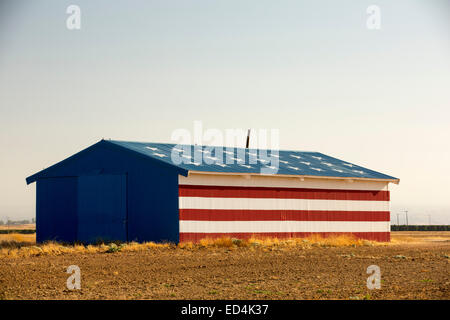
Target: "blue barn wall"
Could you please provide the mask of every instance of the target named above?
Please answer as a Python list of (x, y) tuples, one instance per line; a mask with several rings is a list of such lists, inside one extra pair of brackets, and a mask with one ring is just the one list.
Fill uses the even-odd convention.
[(178, 174), (182, 173), (174, 167), (147, 158), (134, 155), (131, 151), (124, 150), (106, 141), (102, 141), (78, 154), (27, 179), (28, 184), (37, 180), (37, 217), (38, 241), (57, 240), (71, 241), (76, 240), (77, 214), (77, 177), (85, 175), (106, 174), (122, 174), (126, 176), (126, 181), (128, 229), (127, 231), (128, 241), (164, 241), (179, 242), (178, 183)]
[(127, 190), (126, 185), (126, 174), (98, 174), (78, 177), (77, 200), (78, 205), (77, 210), (78, 221), (77, 240), (88, 242), (113, 241), (115, 240), (122, 241), (127, 241), (127, 219), (126, 194)]
[(38, 180), (36, 190), (36, 242), (42, 242), (48, 240), (67, 242), (72, 242), (76, 240), (77, 226), (77, 179), (74, 177), (70, 178), (67, 177), (63, 178), (53, 178)]

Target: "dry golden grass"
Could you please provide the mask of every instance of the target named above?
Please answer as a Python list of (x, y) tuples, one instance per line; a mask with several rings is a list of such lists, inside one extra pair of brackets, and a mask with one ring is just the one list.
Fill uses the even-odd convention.
[(391, 244), (418, 244), (433, 241), (450, 241), (450, 231), (410, 231), (412, 232), (406, 231), (398, 231), (396, 232), (391, 232)]
[(381, 246), (414, 243), (423, 243), (427, 241), (450, 241), (450, 232), (437, 234), (429, 233), (425, 233), (418, 235), (415, 233), (396, 233), (394, 232), (390, 243), (377, 242), (360, 239), (347, 235), (332, 236), (324, 238), (320, 236), (312, 236), (305, 238), (294, 238), (288, 239), (266, 238), (235, 239), (226, 237), (215, 239), (202, 239), (198, 243), (188, 242), (179, 243), (178, 245), (171, 243), (161, 243), (147, 242), (143, 243), (131, 242), (118, 245), (114, 244), (84, 245), (79, 244), (71, 245), (64, 245), (54, 242), (48, 242), (44, 244), (35, 245), (35, 235), (27, 234), (10, 234), (0, 235), (0, 258), (12, 258), (45, 255), (58, 255), (70, 253), (86, 254), (101, 253), (133, 252), (149, 250), (170, 249), (196, 250), (224, 248), (228, 249), (249, 248), (252, 250), (259, 248), (264, 250), (277, 248), (285, 250), (294, 249), (309, 249), (313, 247)]
[(233, 246), (233, 239), (224, 237), (220, 238), (214, 239), (209, 238), (201, 239), (199, 242), (199, 246), (202, 247), (216, 247), (229, 248)]
[(0, 226), (0, 230), (14, 229), (15, 230), (23, 230), (36, 229), (36, 225), (34, 224), (24, 224), (20, 225), (2, 225)]
[(264, 246), (299, 247), (297, 246), (306, 247), (311, 247), (315, 246), (326, 247), (334, 247), (357, 246), (372, 246), (378, 244), (382, 244), (377, 242), (360, 239), (349, 235), (343, 235), (326, 237), (322, 237), (318, 235), (315, 235), (304, 238), (280, 239), (276, 238), (254, 239), (249, 239), (250, 245), (257, 244)]
[(0, 242), (7, 241), (12, 241), (20, 243), (35, 243), (36, 241), (36, 234), (24, 234), (13, 233), (9, 234), (0, 234)]
[(25, 257), (45, 255), (55, 256), (58, 255), (71, 253), (72, 254), (83, 254), (104, 253), (127, 252), (175, 247), (175, 245), (168, 243), (153, 243), (155, 242), (138, 243), (134, 242), (117, 245), (113, 243), (109, 244), (89, 245), (85, 246), (80, 244), (70, 245), (65, 245), (54, 242), (48, 242), (38, 245), (33, 245), (34, 242), (25, 243), (23, 242), (16, 242), (9, 240), (0, 243), (0, 258), (10, 258)]
[[(243, 239), (223, 238), (213, 239), (209, 238), (201, 239), (197, 244), (190, 242), (186, 242), (178, 244), (178, 248), (184, 249), (207, 248), (227, 248), (250, 247), (282, 247), (286, 248), (293, 247), (299, 247), (306, 248), (315, 246), (330, 247), (353, 246), (369, 246), (383, 244), (371, 241), (359, 239), (348, 235), (341, 235), (339, 236), (333, 236), (327, 237), (313, 236), (305, 238), (297, 238), (283, 239), (266, 237), (268, 238), (259, 238), (253, 237), (249, 239)], [(384, 246), (387, 243), (383, 243)]]
[[(261, 239), (253, 238), (244, 240), (228, 238), (210, 239), (203, 239), (196, 243), (188, 242), (180, 243), (176, 246), (171, 243), (160, 243), (148, 242), (142, 243), (132, 242), (119, 245), (113, 244), (87, 245), (88, 246), (78, 244), (72, 245), (64, 245), (54, 242), (49, 242), (39, 245), (31, 245), (35, 242), (30, 241), (27, 245), (23, 245), (22, 238), (14, 237), (22, 243), (16, 246), (10, 245), (7, 247), (0, 248), (0, 258), (9, 258), (24, 257), (44, 255), (58, 255), (70, 253), (88, 254), (97, 253), (131, 252), (149, 250), (175, 248), (192, 250), (210, 248), (224, 248), (233, 249), (250, 247), (253, 248), (267, 248), (271, 247), (288, 248), (309, 248), (315, 246), (321, 246), (325, 247), (336, 246), (348, 246), (375, 245), (371, 241), (355, 239), (349, 236), (339, 236), (327, 238), (315, 237), (304, 239), (287, 239), (267, 238)], [(22, 236), (30, 236), (28, 235), (19, 235)], [(11, 236), (8, 240), (12, 240)]]

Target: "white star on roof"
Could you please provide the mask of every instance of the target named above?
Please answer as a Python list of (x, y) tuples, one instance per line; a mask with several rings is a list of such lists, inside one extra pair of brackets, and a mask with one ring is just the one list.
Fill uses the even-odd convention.
[(310, 162), (306, 162), (302, 161), (300, 162), (309, 166), (311, 163)]
[(214, 163), (217, 165), (222, 167), (226, 167), (228, 165), (221, 163)]
[(279, 161), (280, 163), (289, 164), (289, 162), (288, 161), (280, 160)]
[(331, 169), (338, 172), (343, 173), (343, 170), (337, 169)]
[(165, 154), (157, 153), (153, 153), (153, 155), (163, 158), (163, 157), (167, 157), (166, 156)]
[(310, 168), (313, 170), (320, 171), (318, 172), (323, 171), (323, 169), (317, 168)]
[(348, 163), (343, 163), (343, 165), (351, 167), (353, 167), (353, 165)]
[(302, 170), (296, 167), (288, 166), (288, 168), (298, 171), (298, 170)]
[(243, 164), (239, 164), (240, 166), (245, 167), (249, 169), (253, 167), (252, 166)]
[(158, 148), (146, 146), (146, 147), (144, 148), (149, 149), (153, 151), (159, 150), (158, 149)]
[(323, 162), (321, 163), (330, 167), (334, 165), (333, 164), (325, 162)]
[(303, 157), (296, 155), (291, 155), (289, 156), (293, 157), (297, 159), (301, 159)]
[(354, 170), (352, 171), (360, 174), (364, 174), (364, 171), (358, 170)]
[(314, 156), (311, 157), (314, 158), (318, 160), (322, 160), (322, 157)]

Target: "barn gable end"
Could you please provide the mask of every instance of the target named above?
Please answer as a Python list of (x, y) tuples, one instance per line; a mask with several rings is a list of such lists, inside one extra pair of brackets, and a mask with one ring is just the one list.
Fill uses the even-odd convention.
[[(178, 241), (178, 175), (186, 172), (171, 166), (147, 158), (111, 144), (106, 141), (102, 141), (59, 163), (28, 178), (27, 183), (37, 182), (36, 203), (37, 242), (52, 240), (70, 242), (78, 241), (89, 242), (117, 240), (128, 241)], [(105, 210), (111, 212), (110, 216), (100, 219)], [(124, 210), (110, 211), (121, 204)]]

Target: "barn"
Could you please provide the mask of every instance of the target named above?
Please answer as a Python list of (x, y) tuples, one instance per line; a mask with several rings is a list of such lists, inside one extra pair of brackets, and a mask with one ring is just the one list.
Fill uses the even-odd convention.
[[(131, 241), (168, 241), (172, 242), (197, 241), (203, 238), (226, 237), (240, 238), (257, 237), (303, 237), (313, 234), (325, 236), (336, 234), (352, 234), (359, 238), (381, 241), (390, 241), (389, 183), (399, 183), (399, 179), (344, 161), (316, 152), (262, 150), (238, 148), (231, 149), (200, 146), (106, 140), (101, 140), (95, 144), (54, 165), (26, 178), (27, 185), (36, 181), (36, 225), (38, 242), (52, 240), (64, 242)], [(276, 166), (271, 165), (267, 159), (276, 160)]]

